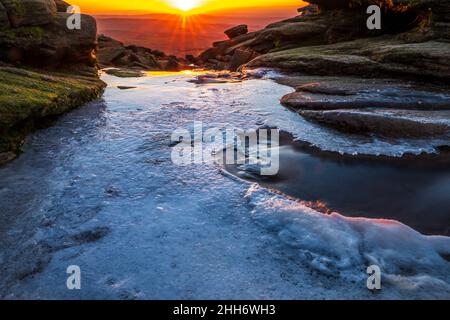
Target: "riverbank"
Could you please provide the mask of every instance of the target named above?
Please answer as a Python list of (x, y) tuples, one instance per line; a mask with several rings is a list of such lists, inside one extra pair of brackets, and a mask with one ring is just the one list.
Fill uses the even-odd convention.
[(44, 127), (50, 123), (55, 117), (82, 105), (99, 97), (107, 85), (94, 75), (79, 75), (74, 72), (61, 72), (9, 67), (0, 67), (0, 75), (2, 79), (0, 86), (0, 166), (13, 159), (21, 152), (21, 148), (27, 135), (36, 129)]
[(99, 97), (106, 85), (98, 78), (96, 53), (97, 43), (97, 29), (96, 20), (90, 15), (80, 14), (80, 28), (69, 28), (67, 22), (73, 16), (68, 10), (71, 4), (60, 0), (5, 1), (1, 0), (0, 5), (0, 95), (0, 166), (16, 157), (21, 151), (21, 147), (27, 134), (50, 123), (57, 116)]

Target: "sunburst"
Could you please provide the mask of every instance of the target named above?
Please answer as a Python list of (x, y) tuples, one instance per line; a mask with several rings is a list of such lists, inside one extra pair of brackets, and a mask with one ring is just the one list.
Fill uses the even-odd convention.
[(170, 0), (171, 4), (176, 8), (184, 12), (187, 12), (191, 10), (200, 6), (203, 1), (204, 0)]

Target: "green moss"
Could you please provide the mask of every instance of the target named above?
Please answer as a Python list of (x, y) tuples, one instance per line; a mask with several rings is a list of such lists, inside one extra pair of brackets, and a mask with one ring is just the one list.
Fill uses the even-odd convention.
[(26, 27), (13, 28), (1, 29), (0, 31), (0, 35), (2, 39), (1, 42), (6, 43), (14, 43), (22, 39), (30, 39), (34, 41), (39, 43), (42, 41), (44, 34), (44, 29), (39, 26), (28, 26)]
[(26, 11), (25, 7), (24, 7), (22, 2), (18, 0), (10, 0), (10, 2), (13, 7), (15, 12), (20, 15), (25, 15)]
[(416, 8), (421, 6), (423, 2), (422, 0), (408, 0), (408, 7), (415, 8)]
[(49, 117), (59, 115), (96, 98), (100, 95), (106, 84), (94, 77), (69, 75), (60, 73), (40, 73), (22, 69), (4, 67), (0, 69), (0, 109), (0, 153), (12, 151), (17, 153), (24, 138), (28, 132), (37, 128)]

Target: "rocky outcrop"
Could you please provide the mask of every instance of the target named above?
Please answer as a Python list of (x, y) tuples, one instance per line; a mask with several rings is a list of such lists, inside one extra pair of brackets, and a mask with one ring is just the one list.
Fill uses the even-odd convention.
[(286, 106), (296, 110), (329, 110), (383, 108), (388, 109), (417, 110), (450, 110), (450, 94), (443, 89), (435, 86), (417, 86), (407, 82), (400, 82), (396, 80), (388, 80), (384, 79), (374, 80), (367, 80), (350, 77), (331, 77), (323, 78), (317, 77), (312, 79), (306, 78), (296, 86), (296, 91), (285, 96), (281, 99), (281, 103)]
[(142, 70), (153, 70), (176, 71), (182, 70), (188, 68), (188, 63), (185, 59), (181, 59), (174, 56), (169, 56), (160, 51), (134, 45), (126, 46), (121, 42), (112, 38), (103, 35), (98, 36), (98, 56), (100, 67), (114, 67), (135, 69)]
[(91, 67), (93, 74), (96, 63), (95, 54), (97, 43), (96, 37), (97, 29), (95, 18), (87, 15), (81, 15), (81, 28), (72, 30), (66, 27), (69, 14), (65, 12), (61, 12), (66, 5), (60, 0), (57, 5), (54, 0), (1, 0), (5, 8), (11, 27), (0, 29), (0, 60), (16, 65), (31, 65), (41, 67), (57, 67), (78, 64), (84, 67)]
[(378, 136), (384, 138), (407, 138), (450, 137), (450, 94), (446, 88), (438, 85), (430, 84), (420, 84), (392, 79), (364, 79), (352, 77), (337, 76), (333, 77), (325, 76), (294, 76), (277, 79), (280, 82), (295, 87), (296, 91), (285, 96), (281, 99), (281, 103), (308, 120), (344, 133)]
[(248, 33), (248, 26), (246, 25), (239, 25), (229, 29), (224, 32), (228, 37), (229, 39), (233, 39), (237, 37)]
[(450, 129), (450, 125), (436, 121), (424, 121), (419, 118), (412, 118), (409, 114), (406, 116), (374, 111), (346, 110), (316, 111), (306, 110), (299, 113), (306, 119), (337, 130), (341, 132), (364, 135), (374, 135), (386, 138), (416, 138), (439, 137), (448, 136)]
[(31, 26), (36, 26), (50, 24), (56, 16), (57, 8), (54, 0), (1, 0), (2, 4), (5, 9), (12, 27)]
[[(281, 103), (309, 121), (346, 133), (378, 136), (384, 138), (422, 138), (434, 136), (449, 137), (448, 121), (442, 124), (443, 117), (449, 117), (450, 99), (448, 88), (450, 81), (450, 0), (309, 0), (310, 4), (299, 9), (296, 17), (271, 24), (261, 30), (234, 36), (227, 40), (213, 43), (213, 47), (203, 52), (196, 61), (207, 68), (237, 70), (264, 68), (283, 69), (285, 75), (276, 81), (295, 87), (296, 91), (281, 98)], [(381, 6), (381, 30), (368, 30), (366, 23), (369, 16), (366, 12), (367, 7), (374, 4)]]
[[(198, 57), (199, 62), (209, 67), (220, 69), (236, 69), (235, 65), (231, 67), (229, 62), (237, 50), (249, 51), (254, 53), (252, 61), (242, 63), (251, 68), (264, 67), (276, 68), (313, 74), (328, 75), (349, 74), (363, 77), (384, 76), (388, 75), (403, 78), (427, 77), (438, 81), (450, 79), (450, 0), (426, 0), (416, 1), (400, 0), (396, 1), (380, 0), (375, 1), (369, 0), (310, 0), (311, 5), (299, 9), (299, 16), (272, 24), (264, 29), (235, 37), (229, 40), (214, 43), (212, 48), (207, 50)], [(366, 25), (367, 15), (366, 10), (367, 6), (374, 3), (382, 6), (382, 30), (369, 30)]]
[(57, 11), (60, 12), (67, 12), (67, 10), (70, 6), (70, 4), (62, 0), (55, 0), (55, 3), (57, 7)]
[(0, 76), (1, 80), (0, 85), (0, 164), (10, 160), (20, 153), (20, 148), (27, 133), (42, 126), (46, 119), (63, 113), (98, 97), (106, 84), (98, 79), (96, 55), (97, 37), (97, 28), (95, 19), (87, 15), (81, 15), (81, 28), (72, 30), (67, 27), (67, 20), (70, 15), (66, 11), (70, 4), (59, 0), (0, 0)]

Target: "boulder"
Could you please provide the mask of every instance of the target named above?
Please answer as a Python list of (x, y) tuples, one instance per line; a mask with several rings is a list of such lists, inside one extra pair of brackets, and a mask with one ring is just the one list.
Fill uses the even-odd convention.
[(250, 61), (253, 56), (253, 52), (246, 50), (239, 49), (234, 52), (234, 53), (231, 59), (229, 68), (231, 71), (235, 71), (239, 69), (239, 67), (240, 67)]
[(51, 51), (51, 58), (49, 56), (48, 59), (56, 59), (57, 61), (66, 62), (85, 62), (92, 63), (95, 59), (93, 53), (97, 45), (97, 29), (96, 20), (91, 16), (83, 14), (81, 16), (81, 27), (78, 31), (77, 29), (71, 30), (66, 27), (66, 22), (70, 14), (66, 13), (57, 13), (54, 23), (52, 24), (45, 30), (43, 42), (46, 49)]
[(62, 12), (67, 13), (67, 9), (71, 6), (70, 4), (62, 0), (54, 0), (56, 5), (57, 9), (58, 12)]
[(248, 26), (246, 25), (239, 25), (229, 29), (224, 32), (228, 37), (229, 39), (233, 39), (239, 36), (244, 35), (248, 33)]
[(99, 62), (101, 66), (108, 66), (113, 64), (113, 62), (121, 58), (125, 55), (126, 49), (123, 47), (120, 46), (116, 47), (106, 47), (98, 49), (97, 55), (98, 57)]
[(54, 0), (0, 0), (6, 10), (12, 27), (29, 26), (37, 26), (51, 24), (56, 17), (57, 7)]
[(200, 59), (204, 62), (205, 62), (211, 59), (215, 59), (218, 55), (221, 55), (221, 50), (215, 47), (212, 47), (202, 52), (199, 56)]
[(108, 47), (124, 47), (124, 44), (121, 42), (105, 35), (102, 34), (98, 36), (98, 45), (99, 49), (105, 48)]
[(71, 30), (66, 27), (66, 22), (70, 14), (64, 13), (57, 13), (51, 23), (44, 26), (39, 26), (12, 28), (8, 30), (0, 30), (0, 58), (14, 64), (26, 64), (43, 67), (50, 66), (72, 65), (79, 63), (93, 67), (96, 63), (95, 50), (97, 45), (96, 36), (96, 22), (93, 17), (86, 15), (81, 15), (81, 29), (77, 29)]

